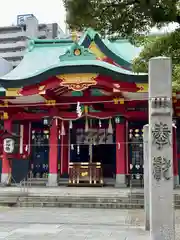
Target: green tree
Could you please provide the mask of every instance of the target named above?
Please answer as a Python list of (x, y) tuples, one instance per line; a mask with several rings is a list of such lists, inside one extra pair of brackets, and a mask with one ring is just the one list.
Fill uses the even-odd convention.
[(172, 22), (176, 22), (180, 23), (179, 7), (179, 0), (63, 0), (67, 13), (67, 22), (71, 29), (81, 30), (88, 27), (92, 27), (103, 34), (110, 34), (131, 35), (141, 31), (146, 31), (155, 25), (161, 26), (167, 23)]
[(136, 72), (147, 72), (148, 70), (148, 63), (150, 58), (156, 56), (168, 56), (172, 58), (173, 68), (173, 89), (176, 90), (180, 90), (180, 29), (177, 29), (177, 30), (171, 33), (169, 33), (165, 35), (150, 39), (150, 41), (146, 41), (146, 37), (144, 40), (144, 48), (140, 54), (139, 57), (134, 60), (133, 65), (133, 70)]

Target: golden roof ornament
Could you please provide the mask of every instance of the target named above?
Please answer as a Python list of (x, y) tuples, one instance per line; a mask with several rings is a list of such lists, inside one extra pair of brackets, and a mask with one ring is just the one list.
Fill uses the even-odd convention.
[(77, 42), (78, 40), (78, 36), (77, 31), (72, 31), (71, 35), (73, 42)]

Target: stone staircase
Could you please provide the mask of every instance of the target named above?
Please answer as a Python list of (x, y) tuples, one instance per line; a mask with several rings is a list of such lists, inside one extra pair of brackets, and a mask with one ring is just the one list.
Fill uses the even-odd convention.
[[(12, 194), (4, 193), (0, 195), (0, 206), (21, 207), (48, 207), (81, 208), (93, 208), (126, 209), (140, 209), (144, 208), (144, 197), (143, 193), (130, 193), (126, 195), (118, 195), (114, 196), (108, 195), (103, 196), (101, 195), (97, 196), (91, 195), (87, 196), (79, 195), (60, 195), (62, 196), (48, 195), (50, 196), (42, 195), (40, 196), (28, 193), (17, 193)], [(180, 194), (174, 194), (175, 204), (175, 208), (180, 210)]]
[[(29, 178), (25, 181), (25, 185), (37, 187), (36, 186), (42, 187), (47, 185), (48, 179), (46, 178)], [(68, 178), (59, 178), (58, 182), (58, 186), (68, 186)], [(110, 179), (106, 178), (108, 179), (104, 179), (104, 185), (107, 186), (113, 186), (115, 185), (115, 181), (114, 179)]]
[(67, 186), (69, 182), (68, 179), (69, 178), (59, 178), (58, 185), (61, 186)]
[(134, 198), (128, 197), (118, 197), (114, 198), (114, 197), (82, 196), (23, 196), (18, 199), (17, 206), (22, 207), (55, 207), (76, 208), (110, 208), (125, 209), (132, 208), (139, 209), (143, 208), (144, 204), (144, 201), (143, 196), (135, 197)]
[[(121, 209), (140, 209), (144, 208), (144, 198), (143, 194), (139, 193), (140, 194), (136, 193), (135, 194), (131, 194), (127, 196), (119, 196), (113, 197), (101, 196), (30, 196), (26, 195), (22, 196), (19, 196), (16, 203), (16, 206), (21, 207), (55, 207), (76, 208), (100, 208)], [(175, 207), (176, 209), (180, 209), (180, 195), (175, 195)]]
[[(36, 187), (42, 187), (47, 186), (48, 178), (31, 178), (29, 177), (25, 182), (24, 180), (24, 184), (29, 186)], [(137, 179), (133, 179), (133, 178), (128, 180), (127, 185), (134, 188), (143, 188), (143, 180)], [(115, 179), (111, 178), (104, 178), (104, 186), (113, 187), (115, 186)], [(58, 179), (58, 186), (67, 186), (69, 185), (69, 181), (68, 178), (64, 178), (62, 177)], [(82, 184), (82, 186), (87, 186), (89, 185), (91, 187), (89, 184)], [(77, 185), (73, 185), (76, 186), (77, 188)], [(79, 186), (81, 186), (80, 183)], [(73, 186), (72, 184), (71, 186)]]
[(20, 197), (25, 197), (28, 195), (25, 193), (4, 193), (0, 195), (0, 206), (6, 207), (10, 207), (17, 206), (18, 200), (19, 202)]
[(45, 186), (46, 186), (47, 180), (47, 178), (28, 178), (26, 182), (25, 183), (26, 185), (37, 186), (42, 186), (40, 187)]

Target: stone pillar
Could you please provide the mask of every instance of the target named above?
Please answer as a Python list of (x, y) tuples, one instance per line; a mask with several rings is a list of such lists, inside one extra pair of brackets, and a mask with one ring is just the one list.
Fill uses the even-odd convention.
[[(7, 155), (8, 154), (4, 152), (4, 151), (3, 149), (2, 165), (2, 166), (1, 183), (5, 185), (7, 185), (11, 183), (11, 171), (12, 173), (11, 164), (11, 160), (8, 159)], [(6, 130), (11, 133), (12, 131), (12, 121), (10, 120), (5, 120), (4, 123), (4, 130)]]
[[(148, 146), (148, 133), (149, 129), (148, 126), (149, 126), (148, 124), (144, 126), (143, 131), (144, 132), (143, 137), (143, 147), (144, 165), (144, 201), (145, 219), (145, 230), (149, 231), (150, 229), (150, 222), (149, 197), (149, 163), (148, 159), (149, 155)], [(177, 154), (177, 147), (176, 132), (176, 128), (177, 127), (173, 126), (173, 159), (174, 177), (174, 186), (177, 186), (179, 183), (178, 167)]]
[(118, 187), (126, 187), (126, 130), (125, 119), (122, 117), (116, 117), (115, 122), (116, 120), (116, 181), (115, 186)]
[(66, 131), (65, 135), (62, 135), (61, 138), (61, 165), (60, 163), (61, 169), (61, 176), (67, 176), (68, 174), (68, 166), (69, 168), (68, 156), (69, 152), (68, 154), (68, 129), (66, 129)]
[(158, 57), (150, 59), (149, 66), (149, 145), (149, 185), (150, 193), (149, 197), (150, 201), (150, 232), (152, 240), (175, 240), (174, 210), (173, 181), (173, 156), (172, 133), (172, 82), (171, 78), (172, 74), (172, 66), (170, 58), (162, 57)]
[(48, 183), (47, 185), (51, 187), (57, 186), (58, 170), (58, 135), (58, 128), (57, 119), (54, 119), (50, 128), (50, 132), (49, 147), (49, 168)]
[(145, 230), (148, 231), (150, 230), (150, 218), (149, 213), (150, 215), (149, 204), (149, 160), (148, 160), (149, 158), (148, 153), (149, 155), (148, 146), (148, 133), (149, 129), (148, 124), (143, 127), (143, 148), (144, 166), (144, 201), (145, 219)]
[(179, 186), (179, 177), (178, 168), (178, 164), (177, 149), (177, 143), (176, 130), (176, 126), (173, 125), (173, 165), (174, 181), (174, 186), (175, 188), (178, 184)]

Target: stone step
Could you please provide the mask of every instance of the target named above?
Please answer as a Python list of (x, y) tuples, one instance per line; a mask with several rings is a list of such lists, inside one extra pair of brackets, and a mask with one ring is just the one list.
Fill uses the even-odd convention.
[[(77, 196), (70, 195), (58, 196), (46, 196), (28, 195), (28, 193), (20, 193), (12, 195), (5, 194), (1, 194), (0, 199), (0, 206), (8, 206), (31, 207), (63, 207), (86, 208), (111, 208), (126, 209), (130, 209), (134, 208), (139, 209), (144, 208), (144, 198), (143, 194), (137, 193), (133, 193), (125, 195), (111, 196), (81, 196), (83, 195)], [(175, 195), (175, 208), (180, 210), (180, 195)]]
[(18, 198), (13, 198), (15, 197), (11, 198), (13, 197), (6, 197), (1, 199), (0, 200), (0, 206), (15, 206), (17, 204), (18, 200)]
[[(134, 199), (133, 196), (129, 197), (120, 197), (116, 198), (112, 197), (106, 197), (78, 196), (63, 196), (59, 197), (51, 196), (47, 197), (47, 196), (29, 196), (25, 197), (19, 197), (18, 201), (18, 205), (21, 206), (39, 206), (46, 207), (44, 206), (58, 207), (62, 207), (62, 206), (66, 207), (71, 206), (71, 207), (78, 206), (86, 207), (86, 206), (94, 208), (99, 208), (99, 207), (103, 208), (106, 206), (112, 206), (112, 208), (142, 208), (144, 207), (144, 200), (141, 196), (141, 198), (137, 198), (137, 195)], [(176, 208), (180, 209), (180, 201), (176, 199), (175, 204)]]
[(28, 178), (28, 181), (34, 182), (35, 180), (35, 182), (39, 181), (39, 182), (43, 181), (47, 181), (47, 178)]
[(144, 194), (142, 193), (129, 193), (128, 196), (129, 198), (138, 199), (144, 199)]
[[(53, 202), (47, 201), (39, 201), (33, 200), (35, 201), (19, 201), (17, 202), (17, 206), (22, 207), (61, 207), (84, 208), (108, 208), (127, 209), (140, 209), (144, 208), (144, 203), (143, 201), (133, 202), (110, 202), (82, 202), (64, 201), (65, 200)], [(177, 209), (180, 209), (180, 204), (175, 204), (175, 208)]]
[(25, 184), (25, 186), (29, 186), (40, 187), (46, 186), (46, 182), (39, 182), (33, 181), (35, 182), (30, 182), (26, 181)]
[(10, 193), (12, 194), (4, 193), (6, 194), (1, 194), (0, 197), (0, 206), (15, 206), (19, 200), (20, 196), (24, 196), (23, 197), (27, 195), (25, 193), (21, 193), (15, 194), (17, 193)]
[[(24, 182), (25, 185), (38, 186), (46, 186), (46, 185), (48, 181), (48, 179), (46, 178), (31, 178), (31, 179), (29, 178), (28, 180)], [(60, 178), (58, 182), (58, 185), (61, 186), (67, 186), (68, 184), (68, 179), (66, 178)]]
[(126, 197), (116, 198), (100, 197), (102, 198), (96, 197), (81, 197), (67, 196), (59, 197), (51, 196), (53, 197), (39, 196), (28, 196), (26, 197), (19, 197), (19, 202), (36, 202), (34, 201), (41, 202), (47, 202), (51, 203), (58, 202), (63, 202), (82, 203), (86, 202), (91, 203), (128, 203), (136, 203), (136, 204), (140, 202), (140, 203), (144, 203), (144, 200), (142, 199), (138, 199), (136, 198), (134, 199)]
[(28, 186), (42, 186), (40, 187), (45, 186), (46, 186), (47, 180), (48, 182), (47, 178), (28, 178), (27, 181), (23, 182), (23, 185)]
[(58, 182), (58, 185), (61, 186), (67, 186), (69, 184), (69, 180), (66, 178), (60, 178)]
[(61, 202), (51, 202), (53, 203), (47, 202), (18, 202), (17, 206), (20, 207), (53, 207), (75, 208), (101, 208), (108, 209), (106, 208), (115, 209), (130, 209), (134, 208), (135, 209), (139, 209), (143, 208), (143, 204), (139, 205), (140, 204), (134, 204), (116, 203), (95, 203), (83, 202), (85, 203), (71, 202), (63, 201)]
[[(37, 186), (46, 186), (46, 185), (48, 181), (48, 179), (46, 178), (29, 178), (28, 180), (24, 182), (26, 185)], [(59, 178), (58, 183), (59, 186), (68, 186), (69, 184), (68, 178)], [(107, 186), (114, 186), (115, 184), (115, 180), (113, 179), (104, 179), (104, 185)], [(136, 187), (134, 188), (142, 187), (142, 184), (138, 181), (140, 180), (133, 180), (131, 183), (131, 187)], [(78, 187), (76, 186), (80, 187), (81, 185), (79, 184), (72, 184), (69, 186), (74, 187)], [(88, 184), (82, 184), (83, 187), (84, 186), (91, 186)], [(95, 185), (94, 187), (96, 187)], [(99, 185), (98, 186), (99, 188)]]

